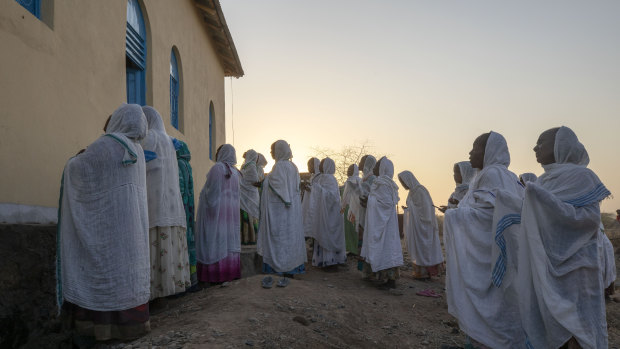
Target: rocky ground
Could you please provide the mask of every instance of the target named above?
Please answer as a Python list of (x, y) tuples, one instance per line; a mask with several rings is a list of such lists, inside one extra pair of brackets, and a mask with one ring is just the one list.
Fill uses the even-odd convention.
[[(451, 346), (464, 346), (465, 339), (456, 322), (447, 312), (443, 277), (429, 281), (420, 281), (412, 279), (410, 266), (402, 267), (396, 292), (380, 290), (372, 284), (362, 280), (353, 260), (336, 272), (326, 272), (310, 266), (306, 274), (295, 278), (286, 288), (275, 287), (268, 289), (261, 288), (262, 274), (229, 283), (225, 286), (214, 286), (170, 301), (166, 310), (151, 317), (151, 334), (132, 342), (102, 344), (102, 348), (315, 348), (440, 348), (444, 345)], [(620, 303), (608, 300), (607, 307), (610, 347), (615, 348), (620, 347)], [(416, 292), (430, 288), (443, 296), (439, 298), (419, 297)]]

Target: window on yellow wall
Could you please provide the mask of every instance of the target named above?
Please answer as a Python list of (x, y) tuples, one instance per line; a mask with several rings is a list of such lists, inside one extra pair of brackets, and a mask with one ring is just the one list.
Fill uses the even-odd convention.
[(179, 130), (179, 89), (180, 81), (178, 69), (177, 58), (173, 48), (171, 52), (170, 65), (170, 100), (171, 122), (172, 126)]

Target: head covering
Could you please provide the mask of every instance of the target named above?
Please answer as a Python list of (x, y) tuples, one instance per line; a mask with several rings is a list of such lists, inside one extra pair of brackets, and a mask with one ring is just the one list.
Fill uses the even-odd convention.
[(331, 175), (335, 174), (335, 161), (328, 157), (327, 157), (322, 160), (323, 165), (323, 168), (321, 172), (321, 173), (326, 174), (331, 174)]
[(589, 156), (583, 144), (578, 139), (575, 133), (569, 127), (561, 126), (557, 132), (555, 137), (554, 152), (555, 162), (561, 164), (569, 163), (583, 166), (587, 166), (589, 163)]
[(351, 176), (348, 177), (351, 178), (359, 177), (359, 168), (357, 164), (352, 164), (353, 168), (353, 172)]
[(257, 165), (262, 168), (263, 168), (267, 165), (267, 161), (265, 157), (262, 153), (258, 153), (257, 156)]
[(178, 160), (182, 159), (188, 162), (191, 160), (191, 154), (188, 147), (186, 143), (182, 141), (175, 138), (173, 138), (173, 144), (175, 148)]
[(528, 172), (524, 173), (522, 173), (519, 177), (524, 183), (531, 182), (535, 182), (537, 178), (537, 177), (534, 173)]
[(471, 161), (460, 161), (462, 162), (458, 162), (454, 165), (457, 165), (461, 174), (462, 180), (461, 184), (465, 184), (468, 185), (469, 183), (473, 178), (475, 174), (475, 172), (471, 165)]
[(392, 180), (394, 172), (394, 167), (392, 161), (388, 159), (388, 158), (384, 156), (378, 161), (380, 161), (379, 172), (379, 176), (385, 176)]
[(246, 151), (245, 156), (244, 162), (244, 166), (249, 163), (256, 163), (256, 162), (258, 158), (258, 154), (255, 150), (251, 149), (250, 149)]
[(502, 165), (508, 167), (510, 163), (510, 156), (505, 138), (501, 134), (491, 131), (486, 144), (483, 165), (485, 167), (492, 165)]
[(219, 149), (217, 153), (216, 163), (217, 162), (222, 162), (227, 164), (230, 166), (234, 166), (237, 162), (236, 156), (236, 152), (233, 146), (229, 144), (223, 144)]
[(407, 186), (408, 190), (412, 191), (417, 188), (420, 184), (419, 182), (413, 174), (412, 172), (408, 171), (404, 171), (398, 174), (398, 178)]
[(259, 195), (258, 188), (253, 185), (260, 180), (256, 161), (258, 158), (258, 153), (252, 149), (249, 149), (245, 154), (245, 161), (241, 169), (242, 177), (240, 181), (240, 203), (241, 209), (248, 213), (252, 218), (259, 218)]
[(369, 176), (373, 175), (373, 169), (377, 161), (375, 157), (371, 155), (366, 155), (366, 159), (364, 164), (364, 168), (362, 169), (363, 175), (363, 179), (366, 180)]
[(292, 158), (292, 152), (290, 146), (286, 141), (282, 140), (279, 140), (274, 143), (274, 158), (276, 161), (289, 160)]
[[(459, 168), (462, 180), (461, 183), (456, 185), (454, 192), (451, 194), (450, 199), (456, 200), (460, 202), (464, 197), (469, 189), (469, 185), (477, 172), (472, 168), (470, 161), (462, 161), (454, 164)], [(453, 203), (449, 201), (447, 207), (450, 208), (455, 208), (459, 205)]]
[(148, 136), (141, 142), (144, 150), (153, 152), (157, 154), (157, 158), (146, 163), (146, 170), (149, 216), (149, 227), (168, 227), (177, 226), (186, 227), (186, 217), (179, 187), (179, 172), (176, 151), (171, 138), (166, 133), (161, 116), (155, 108), (148, 106), (142, 107), (149, 127)]
[(108, 124), (106, 131), (107, 134), (121, 134), (128, 138), (139, 141), (146, 137), (148, 128), (147, 127), (147, 121), (141, 107), (136, 104), (123, 104), (113, 113)]

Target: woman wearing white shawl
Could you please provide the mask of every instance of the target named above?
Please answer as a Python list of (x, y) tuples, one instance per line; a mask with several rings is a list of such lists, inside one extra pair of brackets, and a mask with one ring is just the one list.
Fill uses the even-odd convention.
[(256, 161), (257, 163), (257, 168), (259, 180), (259, 183), (263, 181), (265, 176), (264, 171), (264, 167), (267, 165), (267, 161), (263, 154), (259, 153), (258, 152)]
[(317, 178), (312, 187), (312, 195), (315, 195), (318, 203), (315, 207), (314, 222), (313, 229), (314, 245), (312, 263), (313, 266), (324, 267), (346, 263), (346, 250), (343, 221), (343, 217), (341, 211), (340, 194), (338, 184), (334, 175), (335, 171), (335, 162), (329, 158), (325, 158), (320, 163), (319, 169), (321, 173)]
[(223, 144), (216, 151), (216, 162), (208, 172), (204, 186), (200, 194), (197, 218), (196, 244), (197, 252), (197, 267), (198, 279), (202, 282), (219, 283), (241, 278), (240, 245), (240, 200), (239, 171), (233, 166), (237, 163), (235, 148), (229, 144)]
[(433, 276), (439, 275), (443, 270), (443, 258), (438, 229), (437, 219), (435, 215), (435, 208), (429, 193), (425, 187), (420, 184), (413, 174), (409, 171), (403, 171), (397, 176), (405, 189), (409, 190), (403, 216), (403, 228), (410, 257), (413, 264), (413, 277), (419, 279), (427, 279)]
[(455, 163), (453, 169), (456, 186), (454, 191), (449, 198), (447, 206), (441, 206), (440, 211), (444, 212), (448, 209), (456, 208), (467, 192), (469, 188), (469, 184), (475, 175), (476, 171), (472, 167), (470, 161), (460, 161), (462, 162)]
[(516, 285), (518, 292), (522, 323), (529, 341), (529, 348), (557, 348), (568, 342), (576, 342), (583, 348), (608, 348), (605, 306), (603, 291), (604, 287), (597, 241), (599, 237), (600, 213), (599, 202), (611, 194), (594, 172), (587, 168), (589, 161), (587, 152), (573, 131), (566, 127), (545, 131), (540, 137), (534, 150), (545, 171), (536, 182), (529, 182), (526, 188), (521, 217), (521, 229), (518, 252), (518, 275)]
[[(358, 250), (360, 250), (363, 245), (363, 241), (365, 220), (366, 207), (362, 206), (362, 201), (366, 201), (372, 185), (376, 177), (373, 171), (376, 164), (376, 160), (374, 156), (370, 155), (364, 155), (360, 161), (359, 166), (362, 170), (363, 176), (358, 186), (354, 187), (354, 188), (350, 202), (351, 209), (354, 213), (354, 223), (358, 232)], [(371, 267), (361, 259), (358, 262), (358, 270), (362, 271), (365, 279), (369, 279), (372, 275)]]
[(272, 156), (276, 161), (270, 173), (264, 180), (261, 201), (261, 215), (257, 246), (257, 251), (263, 258), (263, 272), (267, 273), (288, 274), (306, 273), (304, 264), (307, 260), (303, 228), (299, 185), (300, 181), (298, 170), (291, 160), (292, 156), (290, 147), (285, 140), (277, 140), (271, 147)]
[(471, 183), (467, 193), (456, 209), (446, 211), (444, 222), (444, 242), (447, 263), (446, 292), (449, 313), (457, 318), (460, 327), (469, 337), (483, 345), (493, 348), (523, 348), (523, 332), (519, 325), (519, 317), (517, 300), (510, 297), (492, 283), (491, 270), (495, 262), (492, 251), (495, 244), (493, 228), (493, 219), (496, 192), (503, 191), (519, 198), (523, 197), (523, 189), (516, 175), (507, 169), (510, 159), (507, 144), (503, 136), (495, 132), (480, 135), (475, 141), (470, 156), (471, 167), (482, 169)]
[(112, 114), (105, 135), (94, 142), (82, 153), (70, 159), (64, 169), (59, 212), (58, 288), (59, 306), (70, 315), (79, 336), (94, 336), (96, 340), (123, 339), (136, 338), (149, 331), (149, 272), (148, 217), (145, 161), (143, 151), (139, 143), (147, 134), (147, 122), (140, 105), (130, 104), (121, 106)]
[(312, 186), (315, 180), (321, 174), (319, 170), (320, 161), (317, 157), (313, 157), (308, 160), (308, 170), (311, 175), (306, 186), (305, 186), (302, 199), (302, 213), (304, 229), (304, 235), (307, 237), (313, 237), (313, 225), (315, 224), (314, 217), (314, 212), (315, 208), (319, 203), (316, 195), (313, 195)]
[(257, 184), (260, 180), (258, 172), (257, 159), (258, 161), (258, 153), (251, 148), (244, 155), (245, 161), (241, 168), (240, 195), (241, 218), (242, 222), (241, 227), (241, 243), (245, 245), (256, 243), (256, 233), (258, 229), (258, 223), (260, 198)]
[(403, 265), (403, 259), (396, 207), (399, 201), (398, 192), (398, 187), (392, 179), (394, 172), (393, 163), (384, 156), (375, 166), (377, 177), (374, 181), (368, 196), (363, 243), (361, 255), (370, 266), (373, 273), (379, 272), (378, 279), (388, 279), (382, 287), (390, 289), (395, 288), (395, 281), (399, 276), (399, 266)]
[(352, 200), (359, 202), (359, 197), (355, 193), (361, 181), (357, 164), (351, 164), (348, 169), (347, 172), (348, 177), (345, 183), (341, 203), (341, 212), (343, 213), (346, 249), (346, 251), (355, 255), (359, 254), (359, 247), (358, 245), (359, 239), (357, 231), (355, 227), (355, 217), (357, 216), (352, 207), (353, 207)]
[(149, 151), (157, 154), (156, 158), (146, 163), (147, 191), (149, 214), (149, 232), (151, 271), (151, 299), (172, 295), (182, 292), (191, 285), (190, 271), (186, 233), (186, 217), (179, 185), (179, 173), (175, 147), (171, 139), (167, 134), (160, 114), (153, 108), (147, 105), (143, 109), (148, 124), (149, 130), (147, 137), (141, 143), (145, 151)]
[(603, 278), (605, 289), (605, 297), (607, 298), (615, 293), (616, 268), (615, 261), (614, 248), (611, 242), (605, 233), (603, 224), (601, 222), (599, 232), (599, 253), (601, 257), (601, 266)]

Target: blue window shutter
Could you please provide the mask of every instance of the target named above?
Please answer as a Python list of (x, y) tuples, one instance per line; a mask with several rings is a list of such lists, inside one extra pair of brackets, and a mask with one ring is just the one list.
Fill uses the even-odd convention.
[(128, 0), (127, 5), (126, 47), (127, 98), (127, 102), (143, 105), (146, 105), (146, 66), (147, 50), (146, 29), (140, 6), (137, 0)]
[(173, 50), (171, 51), (170, 68), (170, 98), (171, 120), (171, 124), (177, 129), (179, 129), (179, 84), (180, 80), (179, 78), (177, 61), (176, 56)]
[(40, 19), (40, 0), (16, 0), (16, 1), (30, 12), (36, 17)]
[(170, 75), (170, 97), (171, 119), (171, 124), (177, 129), (179, 129), (178, 118), (178, 82)]

